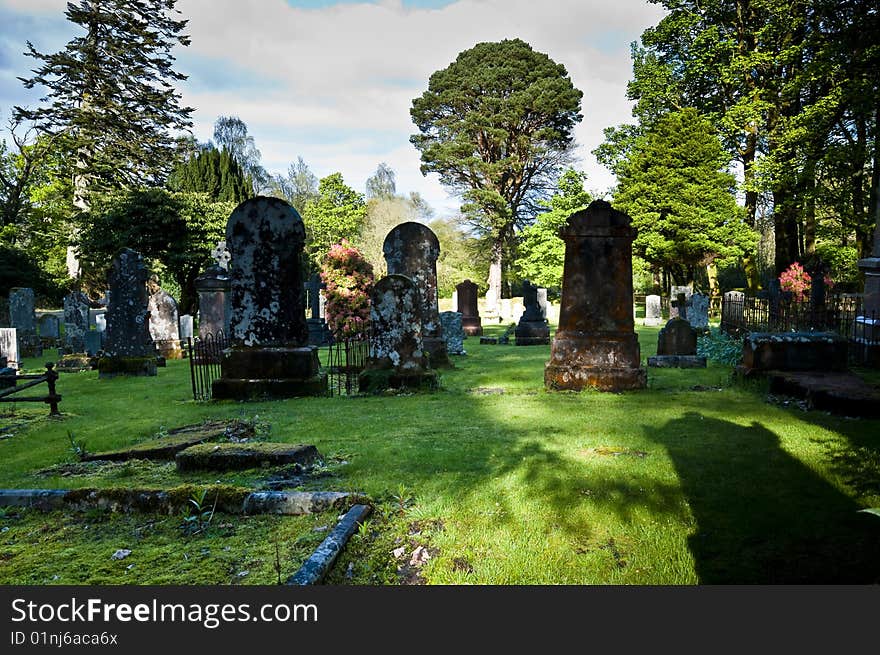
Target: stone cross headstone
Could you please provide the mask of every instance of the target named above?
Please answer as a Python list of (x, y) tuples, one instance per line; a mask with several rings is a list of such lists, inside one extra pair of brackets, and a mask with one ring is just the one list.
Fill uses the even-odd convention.
[(306, 236), (302, 219), (296, 210), (283, 199), (258, 196), (240, 203), (229, 217), (226, 228), (226, 245), (231, 256), (229, 269), (231, 313), (229, 327), (232, 346), (224, 351), (221, 363), (222, 376), (212, 382), (213, 398), (244, 399), (264, 397), (276, 398), (326, 394), (327, 378), (321, 371), (316, 347), (309, 346), (301, 258)]
[(692, 327), (698, 331), (702, 332), (708, 329), (710, 298), (702, 293), (694, 293), (691, 297), (689, 311), (688, 309), (687, 319)]
[(675, 300), (671, 301), (670, 303), (671, 311), (670, 309), (671, 318), (681, 318), (687, 320), (687, 316), (689, 301), (685, 293), (681, 292), (676, 294)]
[[(693, 293), (692, 287), (688, 285), (684, 286), (672, 286), (670, 290), (670, 319), (679, 316), (685, 317), (680, 312), (681, 307), (685, 308), (685, 312), (690, 303), (690, 299)], [(685, 304), (680, 306), (674, 303), (679, 300), (679, 295), (683, 294), (685, 299)]]
[(515, 345), (533, 345), (548, 344), (550, 340), (548, 323), (538, 302), (538, 288), (527, 280), (523, 284), (523, 298), (524, 310), (515, 329)]
[(658, 295), (652, 294), (646, 296), (646, 305), (644, 325), (649, 326), (655, 326), (660, 325), (662, 321), (661, 308), (661, 297)]
[(180, 359), (184, 356), (180, 346), (179, 315), (177, 304), (173, 297), (161, 288), (157, 276), (153, 275), (149, 280), (147, 285), (149, 293), (149, 326), (150, 334), (161, 356), (167, 359)]
[(226, 246), (226, 240), (220, 240), (213, 250), (211, 252), (211, 256), (214, 260), (216, 266), (225, 271), (228, 270), (231, 255)]
[(20, 358), (42, 356), (42, 347), (37, 333), (35, 309), (35, 298), (33, 289), (18, 287), (10, 289), (9, 302), (10, 326), (17, 329), (18, 346)]
[(462, 316), (462, 323), (465, 334), (469, 336), (477, 336), (483, 333), (478, 307), (478, 286), (468, 278), (456, 286), (457, 302), (456, 306), (458, 311)]
[(371, 330), (368, 361), (364, 371), (359, 375), (359, 387), (362, 392), (379, 391), (386, 388), (420, 388), (424, 386), (433, 386), (436, 382), (436, 373), (429, 369), (422, 336), (424, 323), (422, 316), (423, 300), (413, 280), (403, 275), (391, 274), (378, 281), (370, 292), (371, 306)]
[(446, 341), (448, 355), (465, 355), (466, 353), (463, 344), (464, 339), (466, 335), (463, 329), (462, 316), (460, 312), (446, 311), (440, 313), (440, 318), (443, 328), (443, 334)]
[(439, 316), (436, 263), (440, 253), (439, 241), (433, 231), (425, 225), (417, 222), (405, 222), (393, 228), (387, 235), (383, 244), (383, 251), (389, 275), (399, 274), (409, 277), (414, 283), (419, 294), (423, 326), (422, 335), (425, 350), (430, 358), (431, 368), (450, 365)]
[(60, 322), (57, 316), (50, 314), (44, 314), (39, 320), (39, 333), (41, 339), (53, 341), (57, 340), (60, 336)]
[(106, 314), (107, 324), (105, 350), (106, 356), (101, 358), (98, 368), (100, 377), (112, 377), (118, 375), (156, 375), (156, 348), (150, 336), (147, 283), (148, 273), (141, 253), (125, 248), (114, 258), (109, 275), (110, 296)]
[(590, 387), (605, 391), (645, 388), (647, 383), (646, 369), (640, 367), (640, 349), (633, 318), (632, 245), (635, 235), (629, 216), (612, 208), (608, 202), (596, 199), (586, 209), (572, 214), (560, 231), (565, 247), (562, 293), (558, 329), (552, 342), (550, 358), (545, 368), (545, 386), (552, 390), (580, 390)]
[(63, 298), (65, 337), (65, 348), (70, 353), (80, 353), (85, 352), (85, 334), (89, 329), (89, 313), (90, 305), (88, 297), (82, 292), (74, 291)]
[(8, 367), (17, 370), (20, 368), (20, 360), (18, 347), (17, 328), (0, 328), (0, 356), (6, 358)]

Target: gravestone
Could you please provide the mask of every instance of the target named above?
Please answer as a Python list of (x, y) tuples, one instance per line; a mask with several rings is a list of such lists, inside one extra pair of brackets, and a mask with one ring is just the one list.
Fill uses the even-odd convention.
[(709, 314), (710, 298), (704, 294), (698, 293), (694, 293), (691, 297), (687, 318), (691, 326), (699, 332), (704, 332), (708, 330)]
[(640, 350), (632, 310), (632, 245), (635, 235), (629, 216), (614, 209), (605, 201), (595, 200), (586, 209), (572, 214), (558, 233), (565, 243), (565, 253), (559, 326), (552, 343), (550, 359), (545, 367), (545, 386), (552, 390), (580, 390), (591, 387), (604, 391), (614, 391), (645, 388), (647, 382), (646, 369), (640, 367)]
[(18, 347), (17, 328), (0, 328), (0, 356), (6, 358), (8, 367), (17, 370), (20, 368), (20, 360)]
[(329, 344), (332, 336), (323, 314), (323, 306), (321, 292), (326, 286), (322, 281), (318, 274), (313, 274), (305, 286), (305, 290), (307, 294), (308, 304), (311, 314), (307, 321), (309, 335), (308, 340), (309, 344), (317, 346), (325, 346)]
[(42, 346), (37, 333), (36, 323), (34, 290), (30, 288), (15, 287), (10, 290), (9, 297), (10, 326), (17, 329), (18, 349), (21, 358), (32, 357), (38, 357), (42, 355)]
[(706, 358), (697, 354), (697, 332), (688, 320), (680, 317), (676, 317), (669, 320), (664, 328), (660, 330), (658, 337), (657, 355), (648, 358), (648, 366), (653, 367), (682, 368), (697, 368), (706, 367)]
[(391, 274), (378, 281), (371, 290), (371, 331), (368, 362), (359, 377), (359, 389), (363, 392), (374, 392), (389, 388), (432, 388), (436, 386), (436, 372), (428, 368), (428, 363), (422, 337), (424, 323), (422, 317), (423, 300), (414, 282), (405, 275)]
[(60, 338), (60, 322), (58, 317), (52, 314), (45, 314), (40, 317), (38, 324), (41, 341), (46, 341), (53, 343)]
[[(669, 298), (670, 298), (670, 318), (681, 316), (684, 317), (681, 311), (681, 307), (686, 307), (690, 306), (690, 299), (693, 294), (693, 290), (691, 286), (687, 285), (688, 286), (671, 286)], [(682, 306), (673, 304), (678, 300), (680, 294), (683, 294), (685, 299), (685, 305)]]
[(538, 303), (537, 287), (526, 280), (523, 284), (523, 296), (524, 310), (515, 329), (515, 344), (519, 346), (549, 344), (550, 340), (548, 323)]
[(182, 343), (189, 339), (192, 339), (194, 335), (194, 320), (192, 315), (184, 314), (179, 317), (179, 334)]
[[(547, 290), (546, 288), (538, 287), (537, 290), (537, 302), (540, 309), (542, 317), (546, 319), (548, 318), (548, 307)], [(524, 301), (525, 304), (525, 298)]]
[(724, 332), (728, 333), (744, 327), (744, 312), (745, 296), (744, 292), (738, 291), (728, 291), (723, 294), (720, 329)]
[(103, 333), (95, 330), (90, 330), (84, 334), (84, 350), (79, 352), (84, 352), (90, 356), (95, 356), (103, 349), (104, 341), (102, 338)]
[(88, 297), (80, 291), (74, 291), (63, 298), (65, 335), (64, 340), (65, 348), (68, 353), (79, 353), (86, 352), (85, 341), (85, 334), (89, 329), (89, 315), (90, 303)]
[(435, 368), (450, 365), (439, 317), (436, 264), (440, 251), (439, 241), (433, 231), (425, 225), (415, 222), (405, 222), (393, 228), (386, 237), (383, 246), (383, 253), (386, 260), (389, 275), (399, 274), (409, 277), (415, 284), (420, 298), (421, 316), (423, 323), (422, 335), (425, 351), (429, 357), (431, 367)]
[(182, 359), (183, 353), (180, 344), (179, 317), (177, 303), (172, 296), (162, 289), (157, 276), (152, 274), (149, 279), (147, 285), (149, 293), (149, 331), (160, 356), (169, 359)]
[(216, 263), (207, 268), (195, 281), (195, 285), (199, 298), (199, 337), (203, 340), (207, 339), (209, 334), (216, 337), (219, 333), (229, 336), (229, 322), (231, 314), (231, 283), (227, 269)]
[(442, 325), (444, 338), (446, 341), (447, 353), (451, 355), (465, 355), (466, 351), (464, 350), (463, 341), (466, 336), (463, 329), (462, 317), (461, 312), (447, 311), (440, 313), (440, 320)]
[(644, 324), (646, 326), (656, 326), (662, 324), (661, 305), (661, 297), (658, 295), (652, 294), (646, 296), (646, 306)]
[(110, 289), (109, 303), (106, 314), (107, 327), (106, 331), (105, 354), (98, 362), (99, 377), (104, 378), (119, 376), (156, 376), (156, 349), (149, 331), (148, 289), (146, 285), (148, 274), (143, 258), (140, 253), (124, 247), (114, 259), (108, 278)]
[(457, 300), (456, 306), (462, 317), (462, 324), (465, 334), (469, 336), (480, 336), (483, 332), (478, 307), (478, 285), (467, 279), (456, 286)]
[(218, 399), (283, 398), (297, 396), (324, 395), (327, 391), (327, 378), (320, 370), (317, 348), (309, 345), (301, 264), (301, 257), (305, 241), (305, 228), (299, 213), (283, 199), (259, 196), (240, 203), (229, 217), (226, 228), (226, 245), (232, 258), (229, 271), (231, 310), (229, 336), (233, 345), (224, 351), (221, 363), (221, 377), (212, 382), (212, 397)]

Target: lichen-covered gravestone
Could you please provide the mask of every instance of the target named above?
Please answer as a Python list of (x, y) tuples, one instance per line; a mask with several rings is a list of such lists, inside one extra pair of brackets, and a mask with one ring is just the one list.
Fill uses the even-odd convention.
[(203, 340), (209, 338), (215, 338), (220, 334), (229, 336), (229, 324), (231, 313), (231, 283), (228, 270), (218, 264), (210, 265), (196, 280), (195, 285), (199, 298), (199, 337)]
[(44, 345), (50, 347), (60, 338), (60, 322), (57, 316), (53, 314), (45, 314), (38, 320), (39, 332), (40, 338)]
[(389, 388), (432, 388), (436, 386), (436, 372), (428, 369), (422, 334), (423, 327), (421, 298), (413, 281), (406, 276), (393, 274), (385, 277), (375, 284), (370, 294), (371, 304), (371, 323), (370, 350), (366, 367), (359, 377), (359, 388), (361, 392), (374, 392)]
[(515, 344), (519, 346), (548, 344), (550, 340), (548, 323), (538, 302), (538, 288), (527, 280), (523, 284), (523, 296), (524, 310), (515, 330)]
[(440, 251), (439, 241), (433, 231), (425, 225), (415, 222), (405, 222), (393, 228), (386, 237), (383, 246), (383, 253), (386, 260), (389, 275), (399, 274), (410, 278), (414, 283), (418, 292), (423, 324), (422, 335), (425, 350), (430, 359), (430, 365), (434, 368), (450, 365), (439, 316), (436, 264)]
[(469, 336), (478, 336), (483, 334), (480, 317), (478, 309), (478, 286), (468, 278), (456, 286), (456, 306), (458, 311), (462, 316), (462, 324), (465, 334)]
[(149, 332), (149, 319), (147, 282), (148, 274), (141, 254), (125, 247), (114, 259), (109, 276), (110, 296), (106, 314), (106, 334), (105, 353), (98, 363), (99, 377), (105, 378), (119, 375), (134, 376), (156, 376), (156, 349)]
[(170, 359), (181, 359), (183, 355), (180, 345), (179, 318), (177, 303), (172, 296), (162, 289), (157, 276), (153, 275), (149, 280), (147, 286), (149, 293), (149, 330), (160, 356)]
[(38, 357), (42, 355), (42, 347), (36, 330), (35, 300), (33, 288), (11, 288), (9, 295), (9, 303), (10, 325), (17, 329), (18, 348), (20, 357)]
[(460, 312), (446, 311), (439, 314), (443, 330), (443, 334), (446, 341), (448, 354), (453, 355), (466, 355), (463, 343), (465, 336), (462, 321), (462, 316)]
[(691, 297), (687, 318), (691, 326), (696, 330), (700, 332), (705, 332), (708, 328), (710, 299), (706, 295), (699, 293), (694, 293)]
[(224, 352), (221, 364), (222, 376), (212, 382), (212, 394), (215, 399), (252, 399), (264, 397), (277, 398), (324, 394), (328, 391), (326, 375), (320, 372), (317, 348), (309, 345), (301, 262), (301, 256), (305, 242), (305, 229), (301, 217), (293, 207), (282, 199), (257, 196), (238, 205), (229, 218), (226, 229), (226, 244), (231, 255), (230, 274), (231, 300), (230, 337), (233, 345)]
[(629, 216), (612, 208), (608, 202), (596, 200), (586, 209), (571, 215), (559, 233), (565, 243), (565, 254), (559, 326), (552, 343), (550, 359), (545, 368), (545, 386), (552, 390), (580, 390), (591, 387), (604, 391), (615, 391), (645, 388), (647, 381), (646, 370), (640, 367), (640, 353), (632, 309), (632, 245), (635, 235)]

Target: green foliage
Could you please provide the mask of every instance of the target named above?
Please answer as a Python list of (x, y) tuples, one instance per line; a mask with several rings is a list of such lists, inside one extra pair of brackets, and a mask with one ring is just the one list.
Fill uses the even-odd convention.
[(206, 500), (208, 489), (203, 487), (200, 491), (195, 491), (188, 501), (188, 511), (184, 513), (182, 517), (183, 521), (182, 527), (185, 533), (189, 535), (194, 535), (204, 532), (210, 524), (213, 519), (219, 495), (215, 495), (213, 506), (209, 506)]
[(681, 279), (691, 279), (694, 267), (707, 264), (716, 259), (740, 256), (755, 245), (757, 237), (746, 225), (733, 195), (734, 177), (725, 170), (729, 160), (709, 122), (692, 108), (663, 115), (647, 133), (637, 139), (626, 160), (621, 163), (618, 176), (619, 183), (614, 198), (616, 207), (630, 215), (638, 234), (633, 247), (635, 253), (654, 266), (673, 272)]
[(210, 261), (210, 252), (224, 236), (226, 220), (236, 206), (232, 203), (210, 202), (206, 193), (176, 193), (158, 188), (132, 190), (96, 198), (91, 210), (82, 216), (82, 227), (77, 247), (84, 269), (89, 268), (94, 276), (103, 277), (115, 254), (123, 247), (129, 247), (139, 252), (156, 268), (172, 277), (182, 291), (178, 304), (180, 313), (194, 313), (196, 305), (195, 279)]
[(483, 241), (464, 233), (452, 219), (436, 219), (427, 224), (437, 237), (440, 244), (440, 253), (437, 263), (437, 275), (438, 293), (440, 297), (451, 297), (456, 285), (469, 278), (480, 286), (482, 281), (486, 279), (488, 271), (488, 256)]
[(370, 316), (370, 292), (374, 282), (372, 265), (366, 261), (358, 250), (350, 246), (344, 239), (341, 243), (331, 246), (324, 259), (320, 278), (326, 285), (325, 294), (327, 299), (325, 309), (326, 317), (329, 328), (336, 338), (341, 339), (364, 335), (368, 329)]
[(70, 445), (70, 451), (78, 460), (82, 460), (86, 457), (87, 453), (85, 440), (76, 440), (73, 432), (68, 429), (67, 435)]
[(586, 208), (593, 199), (590, 193), (584, 189), (585, 174), (569, 168), (560, 179), (557, 193), (548, 201), (541, 204), (549, 210), (537, 216), (535, 223), (524, 229), (520, 236), (518, 251), (519, 255), (514, 265), (514, 270), (520, 279), (527, 279), (538, 286), (554, 289), (561, 289), (565, 249), (565, 244), (559, 236), (559, 231), (571, 214)]
[(245, 176), (239, 164), (224, 147), (222, 151), (212, 147), (200, 150), (196, 155), (178, 164), (167, 181), (167, 186), (170, 190), (178, 192), (193, 192), (206, 193), (211, 202), (230, 202), (236, 205), (254, 196), (252, 184)]
[(364, 223), (366, 212), (366, 204), (363, 196), (345, 184), (342, 174), (337, 172), (319, 180), (319, 197), (308, 202), (305, 208), (303, 216), (307, 234), (307, 250), (312, 261), (319, 266), (332, 244), (340, 243), (343, 239), (354, 242)]
[(733, 337), (721, 331), (717, 328), (712, 328), (708, 332), (697, 337), (697, 354), (724, 365), (734, 366), (740, 363), (742, 359), (743, 342), (741, 337)]
[(290, 164), (286, 176), (278, 175), (273, 178), (273, 194), (285, 199), (295, 208), (300, 215), (304, 215), (306, 205), (311, 201), (318, 199), (319, 195), (318, 186), (318, 179), (311, 171), (300, 155), (295, 163)]
[(251, 196), (259, 194), (271, 187), (272, 178), (261, 164), (261, 153), (256, 147), (254, 139), (248, 132), (247, 125), (237, 116), (219, 116), (215, 123), (214, 130), (214, 139), (219, 149), (228, 151), (241, 168), (245, 176), (249, 179), (252, 186)]
[(395, 173), (384, 161), (378, 165), (376, 172), (366, 180), (366, 194), (368, 199), (377, 198), (392, 198), (396, 196), (396, 192)]

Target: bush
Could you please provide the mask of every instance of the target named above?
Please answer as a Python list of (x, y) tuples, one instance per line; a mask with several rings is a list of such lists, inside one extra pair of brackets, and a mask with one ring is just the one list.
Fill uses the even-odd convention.
[(734, 366), (740, 363), (742, 357), (743, 339), (728, 335), (717, 328), (712, 328), (709, 332), (698, 337), (697, 346), (697, 354), (725, 365)]
[(326, 318), (330, 330), (337, 339), (351, 338), (366, 333), (369, 325), (370, 309), (370, 292), (374, 284), (373, 268), (360, 252), (344, 239), (340, 243), (332, 245), (324, 258), (320, 275), (326, 287)]

